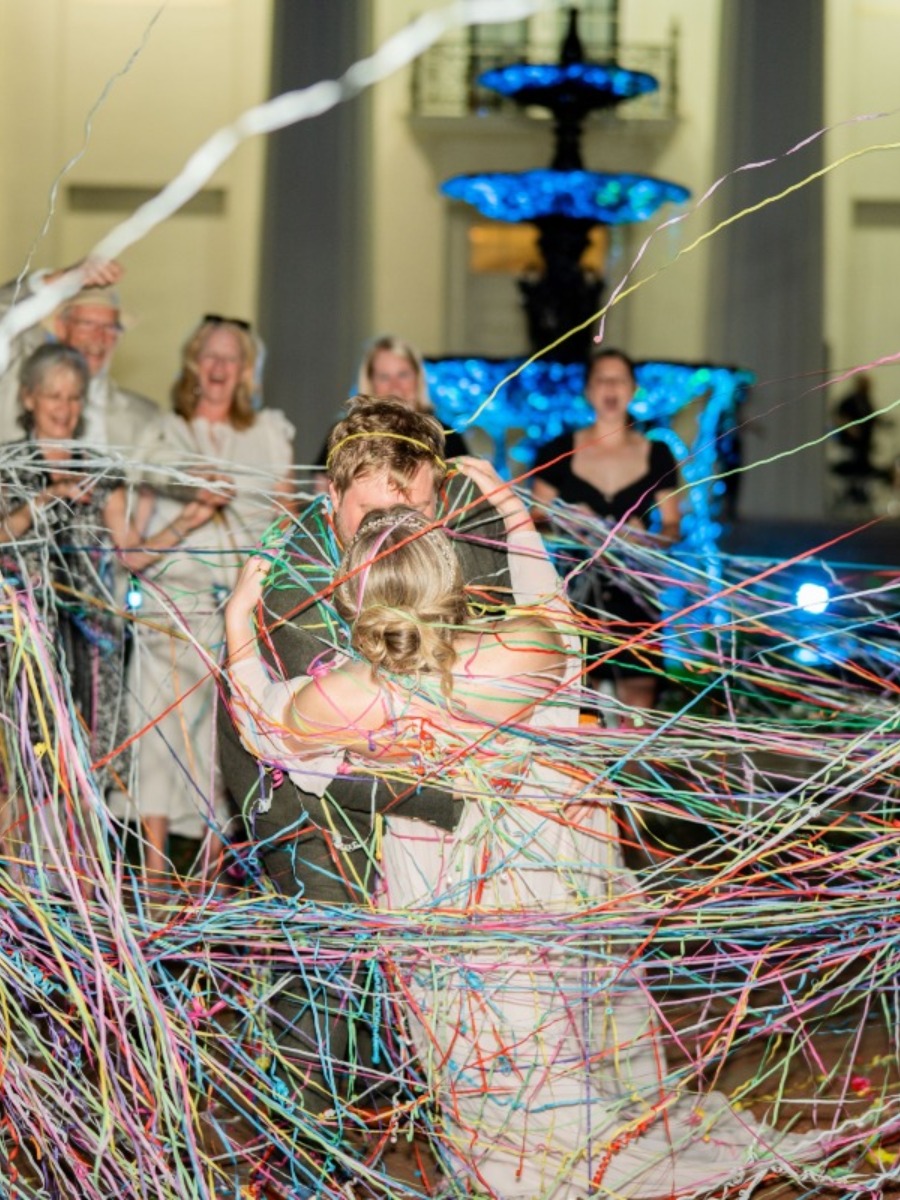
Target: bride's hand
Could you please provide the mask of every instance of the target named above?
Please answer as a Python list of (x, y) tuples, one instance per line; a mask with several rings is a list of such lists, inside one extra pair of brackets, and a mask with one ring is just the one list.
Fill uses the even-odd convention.
[(246, 561), (233, 591), (225, 606), (226, 645), (230, 661), (234, 663), (255, 653), (255, 635), (252, 618), (263, 591), (264, 583), (271, 563), (259, 556), (253, 556)]
[(508, 529), (511, 524), (520, 525), (524, 519), (530, 523), (530, 517), (526, 508), (507, 482), (501, 478), (492, 464), (485, 460), (469, 456), (462, 456), (453, 460), (455, 466), (476, 485), (504, 520)]
[(233, 591), (225, 606), (226, 618), (248, 618), (254, 611), (262, 595), (265, 579), (271, 563), (259, 556), (252, 556), (245, 562)]

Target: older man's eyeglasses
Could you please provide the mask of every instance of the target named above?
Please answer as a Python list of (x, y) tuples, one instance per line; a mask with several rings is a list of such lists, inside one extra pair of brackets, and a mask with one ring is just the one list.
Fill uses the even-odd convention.
[(104, 322), (76, 316), (70, 316), (66, 319), (71, 326), (107, 337), (115, 337), (123, 331), (123, 326), (117, 321)]

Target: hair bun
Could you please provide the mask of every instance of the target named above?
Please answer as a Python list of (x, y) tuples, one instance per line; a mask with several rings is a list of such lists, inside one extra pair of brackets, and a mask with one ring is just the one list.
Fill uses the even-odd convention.
[(352, 646), (375, 667), (398, 675), (417, 676), (427, 671), (439, 675), (441, 689), (448, 697), (452, 686), (451, 668), (455, 660), (454, 640), (456, 631), (467, 622), (468, 615), (459, 562), (445, 535), (422, 513), (405, 505), (396, 505), (384, 510), (375, 510), (362, 520), (344, 555), (333, 595), (336, 610), (352, 627)]
[(382, 606), (374, 606), (362, 613), (354, 625), (353, 638), (354, 648), (374, 665), (399, 674), (415, 673), (422, 665), (421, 659), (423, 626), (421, 618), (409, 610)]

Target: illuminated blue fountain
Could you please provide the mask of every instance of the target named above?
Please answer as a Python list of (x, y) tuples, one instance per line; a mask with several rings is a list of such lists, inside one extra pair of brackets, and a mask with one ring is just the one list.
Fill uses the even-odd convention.
[(470, 204), (486, 217), (501, 221), (539, 223), (554, 217), (563, 217), (570, 221), (587, 221), (589, 225), (633, 223), (649, 219), (663, 203), (670, 201), (680, 203), (690, 195), (679, 185), (649, 177), (626, 174), (606, 174), (581, 170), (537, 169), (532, 171), (459, 176), (442, 184), (442, 191), (450, 197)]
[(550, 167), (515, 173), (484, 173), (454, 177), (441, 185), (445, 195), (469, 204), (490, 219), (516, 223), (529, 222), (537, 227), (545, 271), (537, 278), (521, 278), (518, 284), (527, 316), (531, 346), (534, 353), (551, 346), (550, 355), (563, 362), (584, 363), (590, 350), (592, 334), (590, 320), (600, 308), (604, 281), (580, 266), (592, 227), (646, 221), (666, 202), (682, 203), (689, 198), (688, 190), (677, 184), (641, 175), (586, 171), (581, 154), (582, 123), (590, 112), (609, 108), (658, 88), (657, 80), (649, 74), (628, 70), (613, 62), (604, 64), (586, 62), (577, 30), (577, 12), (573, 10), (558, 64), (516, 63), (488, 71), (479, 78), (480, 85), (510, 97), (523, 107), (539, 106), (549, 109), (554, 118), (554, 153)]
[[(538, 448), (565, 430), (590, 424), (594, 416), (583, 396), (586, 364), (596, 327), (592, 319), (601, 307), (604, 282), (580, 266), (591, 228), (647, 221), (666, 203), (684, 203), (690, 194), (679, 184), (646, 176), (586, 171), (581, 156), (582, 123), (589, 112), (611, 107), (657, 88), (654, 77), (609, 63), (585, 63), (573, 9), (559, 64), (518, 63), (486, 72), (478, 82), (526, 106), (549, 108), (554, 118), (555, 147), (551, 167), (516, 173), (488, 173), (457, 176), (442, 184), (443, 194), (474, 206), (487, 219), (535, 224), (544, 263), (543, 275), (517, 281), (527, 317), (531, 350), (541, 357), (523, 369), (521, 360), (459, 358), (429, 361), (426, 366), (431, 396), (441, 419), (463, 431), (472, 425), (491, 438), (494, 463), (504, 474), (527, 474)], [(711, 583), (721, 577), (716, 517), (727, 485), (715, 477), (735, 466), (740, 424), (738, 408), (754, 378), (749, 372), (715, 365), (647, 362), (637, 367), (639, 389), (630, 407), (636, 423), (650, 438), (666, 441), (679, 464), (684, 485), (681, 554), (701, 565)], [(666, 597), (671, 612), (685, 603), (684, 594)], [(718, 620), (713, 606), (707, 615), (711, 624)]]

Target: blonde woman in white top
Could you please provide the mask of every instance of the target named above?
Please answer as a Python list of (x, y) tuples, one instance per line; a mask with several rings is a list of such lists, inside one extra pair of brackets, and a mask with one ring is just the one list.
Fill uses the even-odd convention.
[(143, 730), (136, 746), (137, 770), (135, 801), (146, 839), (145, 865), (149, 876), (160, 877), (167, 872), (166, 848), (169, 832), (190, 838), (208, 837), (208, 852), (214, 853), (225, 814), (224, 793), (217, 766), (215, 713), (219, 697), (213, 673), (224, 639), (223, 604), (236, 580), (243, 560), (275, 517), (290, 508), (293, 428), (281, 412), (254, 407), (258, 347), (248, 325), (239, 319), (206, 316), (185, 345), (181, 372), (173, 390), (174, 412), (164, 415), (150, 428), (138, 452), (155, 495), (148, 531), (165, 524), (187, 494), (214, 499), (219, 506), (214, 520), (185, 538), (178, 554), (166, 557), (143, 581), (137, 649), (131, 666), (137, 728)]

